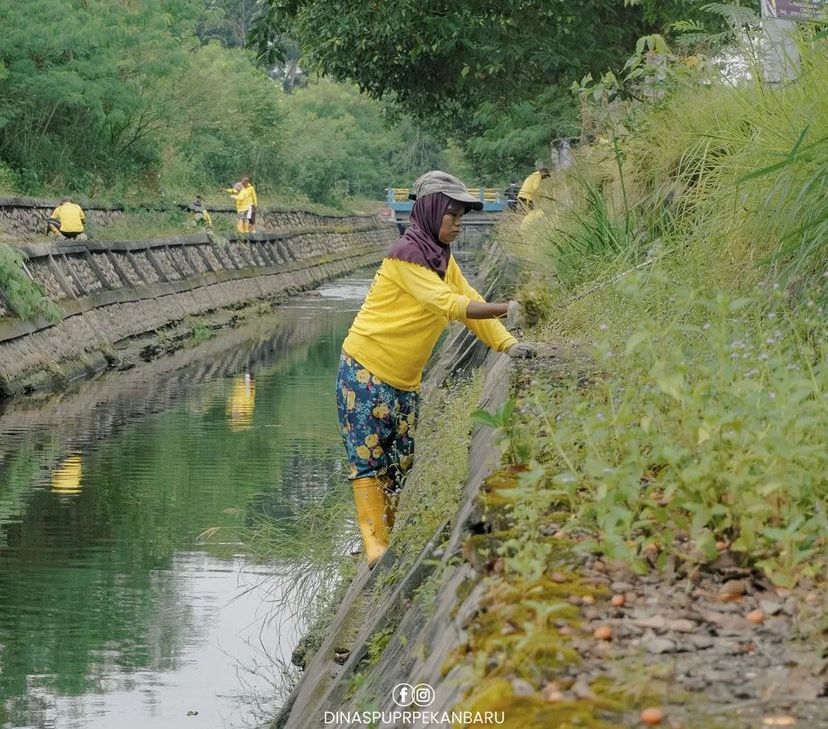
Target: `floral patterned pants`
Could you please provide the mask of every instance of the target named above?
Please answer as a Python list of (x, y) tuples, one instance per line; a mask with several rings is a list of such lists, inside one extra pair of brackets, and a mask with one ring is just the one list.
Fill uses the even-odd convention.
[(389, 476), (393, 482), (393, 490), (400, 489), (404, 476), (413, 464), (414, 450), (414, 432), (418, 414), (419, 396), (417, 392), (400, 390), (381, 381), (358, 362), (343, 352), (340, 359), (336, 388), (337, 404), (341, 430), (350, 465), (350, 480), (375, 476)]

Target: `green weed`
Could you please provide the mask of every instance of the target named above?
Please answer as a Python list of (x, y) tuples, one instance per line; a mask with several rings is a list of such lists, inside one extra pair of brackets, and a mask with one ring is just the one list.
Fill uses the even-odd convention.
[(62, 312), (52, 301), (47, 298), (41, 287), (28, 276), (24, 266), (24, 258), (20, 252), (5, 244), (0, 244), (0, 291), (10, 307), (17, 316), (24, 320), (29, 320), (37, 316), (42, 316), (52, 323), (59, 321), (62, 317)]
[[(580, 152), (574, 172), (556, 179), (556, 205), (546, 208), (547, 223), (501, 234), (507, 248), (521, 235), (520, 251), (538, 271), (554, 271), (548, 290), (550, 316), (532, 334), (540, 339), (577, 339), (591, 344), (596, 370), (590, 384), (543, 381), (519, 399), (511, 422), (502, 426), (509, 435), (509, 458), (524, 467), (511, 493), (515, 536), (504, 555), (514, 570), (531, 575), (545, 556), (531, 552), (543, 520), (558, 522), (580, 549), (598, 552), (638, 569), (678, 567), (690, 569), (715, 558), (724, 543), (735, 556), (764, 570), (776, 584), (787, 585), (825, 570), (828, 487), (824, 434), (828, 427), (825, 242), (828, 225), (825, 191), (828, 187), (828, 56), (824, 40), (804, 47), (800, 82), (776, 90), (746, 81), (742, 84), (700, 83), (689, 75), (652, 102), (616, 106), (610, 123), (617, 145), (603, 142)], [(573, 194), (582, 179), (601, 180), (587, 195)]]

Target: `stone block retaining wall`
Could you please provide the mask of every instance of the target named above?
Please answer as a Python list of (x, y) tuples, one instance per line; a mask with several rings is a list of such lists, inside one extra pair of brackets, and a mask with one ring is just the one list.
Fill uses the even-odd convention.
[(22, 321), (6, 308), (0, 308), (0, 395), (12, 395), (52, 386), (58, 381), (98, 369), (106, 362), (105, 355), (116, 343), (180, 322), (184, 318), (313, 287), (325, 280), (378, 262), (397, 235), (396, 227), (369, 216), (324, 219), (301, 212), (295, 214), (297, 231), (258, 233), (247, 238), (214, 245), (205, 235), (134, 241), (68, 241), (18, 245), (28, 259), (26, 265), (31, 277), (61, 309), (65, 317), (54, 325), (44, 320)]
[[(32, 240), (43, 236), (46, 232), (46, 225), (52, 210), (59, 205), (59, 199), (38, 199), (22, 197), (0, 197), (0, 239), (8, 242)], [(271, 231), (294, 231), (301, 228), (317, 228), (321, 226), (340, 227), (369, 224), (375, 219), (370, 215), (334, 216), (319, 215), (305, 210), (279, 210), (271, 208), (262, 208), (257, 214), (259, 229)], [(130, 211), (121, 206), (114, 206), (78, 200), (86, 213), (87, 225), (99, 230), (115, 223), (122, 223), (128, 219)], [(216, 220), (223, 218), (233, 224), (236, 214), (234, 206), (209, 207), (211, 216)], [(177, 207), (163, 208), (143, 208), (143, 210), (166, 212)]]

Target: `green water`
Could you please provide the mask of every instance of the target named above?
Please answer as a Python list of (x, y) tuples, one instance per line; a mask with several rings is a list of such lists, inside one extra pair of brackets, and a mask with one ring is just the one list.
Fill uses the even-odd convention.
[(343, 452), (337, 431), (333, 383), (341, 341), (368, 283), (368, 276), (353, 276), (246, 328), (223, 334), (189, 351), (79, 385), (60, 397), (7, 405), (0, 415), (0, 726), (66, 729), (194, 728), (215, 729), (258, 726), (278, 705), (282, 683), (278, 662), (288, 660), (303, 628), (292, 615), (299, 606), (279, 604), (288, 563), (253, 563), (240, 539), (241, 528), (259, 515), (286, 517), (340, 482)]

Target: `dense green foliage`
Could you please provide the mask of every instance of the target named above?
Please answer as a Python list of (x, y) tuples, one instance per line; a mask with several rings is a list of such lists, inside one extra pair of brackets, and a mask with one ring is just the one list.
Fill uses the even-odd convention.
[[(598, 145), (580, 151), (575, 169), (550, 181), (556, 202), (514, 231), (513, 249), (531, 259), (539, 276), (525, 291), (537, 312), (554, 312), (540, 335), (588, 341), (600, 373), (586, 389), (579, 383), (534, 388), (511, 427), (513, 459), (528, 466), (519, 492), (539, 508), (573, 515), (566, 528), (580, 545), (645, 570), (650, 562), (662, 568), (692, 569), (728, 548), (737, 560), (760, 566), (777, 585), (824, 574), (828, 461), (823, 440), (828, 425), (825, 311), (828, 287), (825, 189), (828, 164), (828, 47), (810, 37), (804, 47), (799, 83), (775, 89), (745, 80), (737, 87), (688, 72), (679, 58), (665, 76), (662, 94), (645, 103), (615, 104), (600, 122)], [(518, 550), (514, 568), (525, 568), (527, 552)]]
[[(359, 97), (352, 89), (325, 83), (293, 97), (283, 91), (281, 82), (254, 64), (252, 54), (242, 48), (256, 4), (250, 0), (151, 0), (141, 3), (68, 0), (35, 0), (25, 5), (4, 3), (0, 16), (0, 191), (33, 194), (79, 192), (92, 196), (150, 199), (198, 194), (216, 195), (245, 173), (252, 176), (264, 198), (304, 198), (329, 203), (340, 203), (342, 192), (380, 199), (384, 188), (398, 178), (406, 180), (439, 161), (439, 147), (404, 119), (387, 125), (380, 104)], [(31, 32), (31, 17), (40, 18), (37, 32)]]
[(444, 3), (403, 1), (366, 3), (359, 0), (268, 0), (253, 34), (263, 57), (272, 60), (285, 33), (298, 40), (308, 59), (320, 72), (339, 80), (352, 81), (373, 98), (392, 100), (436, 130), (455, 135), (471, 154), (479, 170), (502, 180), (504, 169), (531, 162), (534, 156), (545, 153), (552, 139), (576, 134), (574, 101), (565, 90), (571, 81), (588, 73), (621, 66), (640, 35), (666, 29), (673, 20), (706, 17), (699, 10), (704, 3), (683, 0), (671, 2), (625, 2), (621, 0), (594, 0), (584, 3), (541, 0), (477, 0), (448, 7)]
[(42, 316), (53, 322), (58, 321), (62, 316), (60, 309), (50, 300), (46, 297), (41, 287), (28, 276), (24, 267), (23, 257), (19, 251), (5, 244), (0, 243), (0, 300), (21, 319), (30, 319), (36, 316)]
[(323, 81), (296, 91), (285, 99), (284, 135), (290, 140), (283, 153), (283, 176), (294, 187), (315, 201), (332, 202), (346, 196), (377, 197), (384, 187), (398, 180), (401, 184), (412, 180), (418, 170), (442, 166), (443, 159), (441, 150), (432, 137), (421, 132), (407, 118), (390, 128), (378, 111), (377, 103), (359, 94), (354, 88)]

